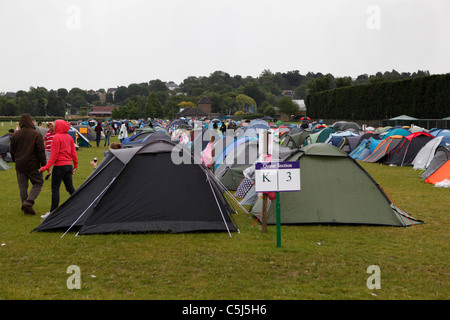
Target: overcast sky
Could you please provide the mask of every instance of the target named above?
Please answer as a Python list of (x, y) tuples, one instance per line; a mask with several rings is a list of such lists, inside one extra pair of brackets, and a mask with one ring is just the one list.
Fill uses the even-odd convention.
[(450, 0), (225, 0), (0, 0), (0, 92), (23, 90), (27, 91), (31, 86), (43, 86), (50, 90), (60, 88), (103, 89), (158, 79), (179, 83), (189, 76), (207, 76), (218, 70), (234, 75), (257, 77), (265, 68), (277, 73), (298, 70), (303, 74), (310, 72), (356, 77), (361, 74), (374, 74), (379, 71), (414, 72), (418, 70), (428, 70), (433, 74), (450, 73)]

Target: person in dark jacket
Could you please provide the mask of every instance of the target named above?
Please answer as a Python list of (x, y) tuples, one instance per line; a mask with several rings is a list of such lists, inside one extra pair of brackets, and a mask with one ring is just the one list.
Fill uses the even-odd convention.
[[(46, 160), (44, 140), (42, 134), (35, 128), (30, 114), (22, 114), (19, 123), (20, 129), (15, 132), (11, 138), (10, 147), (10, 151), (12, 159), (15, 163), (15, 167), (22, 206), (23, 213), (34, 215), (35, 213), (33, 206), (37, 197), (40, 193), (44, 182), (43, 177), (43, 173), (39, 171), (39, 167), (46, 165)], [(28, 188), (29, 180), (32, 186), (28, 194)]]
[(99, 147), (101, 139), (102, 129), (103, 131), (102, 127), (102, 123), (103, 122), (99, 121), (96, 126), (95, 128), (96, 134), (96, 139), (97, 147)]

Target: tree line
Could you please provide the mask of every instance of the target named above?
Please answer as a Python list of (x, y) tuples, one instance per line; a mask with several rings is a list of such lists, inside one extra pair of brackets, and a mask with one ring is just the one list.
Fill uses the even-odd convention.
[[(103, 88), (96, 90), (85, 90), (80, 88), (48, 90), (44, 87), (31, 88), (27, 91), (21, 90), (12, 95), (0, 96), (0, 115), (7, 116), (16, 116), (22, 113), (29, 113), (35, 116), (64, 116), (68, 107), (74, 114), (87, 115), (92, 106), (119, 106), (118, 110), (114, 111), (113, 117), (122, 118), (145, 118), (149, 117), (174, 118), (179, 111), (186, 104), (196, 106), (201, 97), (206, 96), (212, 101), (211, 109), (212, 113), (227, 114), (244, 113), (249, 105), (259, 114), (273, 116), (277, 113), (276, 109), (285, 114), (294, 114), (299, 107), (292, 102), (292, 98), (305, 100), (308, 96), (325, 90), (356, 86), (362, 84), (368, 84), (429, 76), (429, 72), (419, 70), (413, 73), (400, 73), (394, 70), (383, 73), (379, 72), (374, 75), (363, 74), (354, 79), (350, 77), (335, 77), (330, 74), (315, 73), (311, 72), (302, 75), (298, 70), (283, 72), (274, 72), (265, 68), (258, 77), (236, 75), (232, 76), (224, 71), (216, 71), (207, 76), (190, 76), (183, 80), (178, 86), (170, 87), (164, 82), (159, 79), (151, 80), (147, 82), (118, 86), (113, 93)], [(282, 93), (286, 90), (290, 92), (287, 96)], [(102, 100), (99, 95), (104, 95)]]
[(421, 119), (441, 119), (450, 115), (450, 73), (445, 74), (428, 76), (395, 81), (379, 81), (372, 83), (355, 86), (338, 88), (314, 93), (308, 95), (305, 102), (309, 116), (316, 118), (343, 119), (353, 120), (364, 119), (370, 120), (381, 119), (387, 119), (404, 114)]

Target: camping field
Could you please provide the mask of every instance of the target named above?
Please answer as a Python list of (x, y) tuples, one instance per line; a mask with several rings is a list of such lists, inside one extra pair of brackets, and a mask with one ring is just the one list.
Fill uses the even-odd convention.
[[(401, 209), (426, 223), (410, 227), (337, 226), (319, 225), (281, 227), (281, 247), (276, 247), (276, 226), (269, 226), (267, 233), (263, 234), (259, 223), (254, 224), (254, 217), (241, 212), (232, 216), (241, 233), (200, 233), (178, 234), (133, 234), (77, 236), (72, 231), (61, 237), (63, 233), (30, 232), (42, 222), (40, 216), (49, 210), (51, 198), (50, 180), (46, 181), (35, 205), (37, 216), (25, 216), (22, 212), (13, 162), (10, 170), (0, 172), (0, 299), (13, 300), (143, 300), (334, 300), (446, 300), (450, 298), (449, 264), (450, 206), (450, 188), (438, 188), (423, 182), (418, 172), (409, 167), (393, 167), (377, 164), (361, 164)], [(79, 187), (92, 171), (89, 161), (96, 157), (101, 160), (106, 147), (97, 147), (93, 141), (91, 148), (79, 148), (79, 168), (74, 177), (74, 186)], [(370, 266), (379, 266), (380, 289), (369, 288), (367, 284), (372, 272), (367, 273)], [(72, 275), (71, 266), (78, 266), (81, 278), (80, 288), (69, 289), (68, 283)], [(8, 133), (9, 123), (0, 128), (0, 136)], [(69, 196), (61, 185), (61, 203)], [(168, 201), (177, 195), (168, 195)], [(117, 137), (113, 137), (111, 142), (117, 141)]]

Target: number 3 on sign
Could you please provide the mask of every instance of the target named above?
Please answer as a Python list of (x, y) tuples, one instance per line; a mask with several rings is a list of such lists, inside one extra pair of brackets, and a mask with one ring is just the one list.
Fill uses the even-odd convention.
[(278, 177), (278, 187), (279, 191), (299, 191), (300, 189), (300, 169), (291, 169), (287, 170), (279, 170)]
[(286, 173), (288, 177), (286, 181), (287, 182), (291, 181), (292, 179), (291, 172), (286, 172)]

